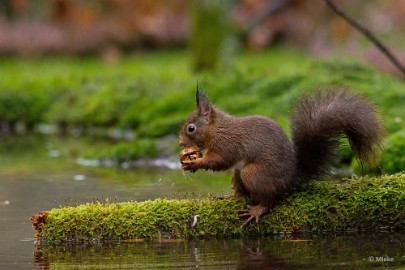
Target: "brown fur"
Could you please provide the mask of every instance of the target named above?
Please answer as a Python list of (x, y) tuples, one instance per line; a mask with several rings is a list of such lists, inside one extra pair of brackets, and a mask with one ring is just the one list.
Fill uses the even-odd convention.
[(354, 94), (342, 89), (335, 89), (325, 92), (318, 91), (312, 96), (305, 96), (298, 101), (292, 117), (293, 145), (289, 140), (281, 127), (272, 120), (262, 116), (256, 116), (237, 117), (231, 116), (212, 106), (205, 95), (197, 90), (197, 110), (189, 115), (182, 129), (179, 139), (179, 144), (186, 147), (197, 145), (201, 150), (207, 150), (203, 158), (183, 163), (183, 169), (193, 171), (200, 169), (219, 171), (233, 168), (233, 176), (232, 181), (236, 196), (248, 196), (263, 206), (271, 207), (275, 200), (296, 184), (326, 174), (333, 160), (340, 136), (346, 135), (356, 156), (363, 162), (370, 163), (375, 159), (377, 150), (381, 145), (385, 132), (374, 107), (359, 94)]
[(336, 88), (326, 92), (317, 91), (313, 96), (303, 96), (296, 105), (295, 110), (292, 116), (291, 128), (297, 160), (297, 174), (301, 182), (322, 176), (327, 173), (330, 167), (334, 162), (336, 154), (336, 149), (339, 143), (339, 139), (345, 136), (348, 138), (350, 145), (355, 156), (363, 163), (374, 165), (377, 160), (377, 152), (381, 149), (385, 131), (379, 116), (374, 106), (359, 94)]

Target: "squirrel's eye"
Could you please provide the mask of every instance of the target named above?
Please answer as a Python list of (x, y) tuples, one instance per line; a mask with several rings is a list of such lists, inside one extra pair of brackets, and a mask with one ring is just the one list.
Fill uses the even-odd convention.
[(195, 125), (196, 124), (189, 124), (187, 127), (187, 131), (190, 135), (191, 134), (195, 133), (196, 129), (197, 129)]

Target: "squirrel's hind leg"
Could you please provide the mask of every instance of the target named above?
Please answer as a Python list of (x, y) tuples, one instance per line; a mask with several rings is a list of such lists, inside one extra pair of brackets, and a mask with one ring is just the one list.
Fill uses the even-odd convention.
[(232, 182), (232, 187), (234, 191), (234, 197), (249, 197), (249, 194), (246, 188), (243, 183), (241, 176), (241, 172), (240, 169), (235, 168), (233, 169)]
[(249, 194), (243, 184), (241, 177), (241, 171), (238, 169), (234, 168), (233, 170), (232, 181), (232, 188), (234, 191), (235, 192), (231, 195), (220, 196), (216, 196), (213, 198), (221, 200), (233, 198), (248, 197), (249, 197)]
[(239, 218), (247, 218), (247, 220), (243, 223), (242, 227), (244, 227), (254, 220), (258, 223), (261, 216), (267, 213), (271, 208), (273, 206), (275, 197), (274, 196), (281, 187), (278, 185), (280, 181), (275, 181), (276, 177), (273, 177), (271, 172), (266, 170), (266, 164), (251, 163), (246, 165), (241, 172), (240, 177), (241, 181), (241, 185), (244, 187), (246, 196), (250, 196), (253, 200), (259, 204), (255, 205), (248, 205), (246, 209), (238, 211)]

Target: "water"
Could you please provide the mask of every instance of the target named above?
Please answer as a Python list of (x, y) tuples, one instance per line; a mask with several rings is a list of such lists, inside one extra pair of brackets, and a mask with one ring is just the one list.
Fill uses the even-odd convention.
[(3, 140), (0, 144), (0, 241), (0, 269), (181, 269), (199, 268), (206, 269), (322, 269), (401, 268), (405, 263), (405, 233), (375, 233), (317, 236), (304, 235), (297, 238), (280, 236), (255, 239), (207, 239), (131, 242), (113, 242), (88, 245), (35, 247), (33, 237), (34, 233), (29, 218), (34, 213), (67, 204), (85, 203), (96, 199), (110, 198), (110, 201), (143, 200), (156, 198), (162, 196), (179, 196), (192, 192), (201, 194), (210, 193), (218, 195), (230, 193), (230, 178), (228, 174), (215, 174), (204, 172), (184, 175), (180, 170), (157, 169), (127, 170), (108, 168), (85, 167), (76, 163), (80, 150), (88, 146), (88, 142), (82, 140), (52, 137), (38, 138), (27, 137), (10, 140)]
[(49, 247), (37, 252), (36, 260), (38, 264), (57, 269), (74, 269), (79, 265), (94, 268), (167, 269), (189, 269), (193, 268), (210, 269), (352, 269), (390, 267), (400, 267), (404, 249), (401, 243), (405, 239), (403, 235), (387, 234), (348, 235), (340, 236), (310, 237), (299, 240), (269, 237), (257, 239), (200, 240), (165, 242), (118, 243), (106, 244), (93, 246)]

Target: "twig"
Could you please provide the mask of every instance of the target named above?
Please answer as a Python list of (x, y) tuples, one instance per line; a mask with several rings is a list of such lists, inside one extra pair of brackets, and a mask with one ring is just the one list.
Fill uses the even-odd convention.
[(325, 0), (326, 4), (337, 14), (345, 20), (351, 25), (366, 36), (382, 53), (386, 55), (386, 56), (401, 72), (405, 77), (405, 66), (402, 65), (399, 61), (384, 44), (381, 43), (370, 31), (350, 17), (341, 9), (334, 4), (332, 0)]

